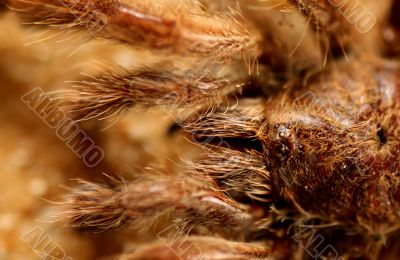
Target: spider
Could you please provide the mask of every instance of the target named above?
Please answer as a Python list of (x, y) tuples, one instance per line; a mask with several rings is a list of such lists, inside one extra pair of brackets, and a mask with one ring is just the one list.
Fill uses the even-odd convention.
[(6, 0), (6, 4), (31, 22), (53, 26), (65, 30), (83, 30), (95, 37), (103, 37), (144, 50), (149, 50), (170, 61), (191, 57), (196, 61), (183, 68), (164, 61), (157, 65), (129, 70), (116, 69), (74, 84), (64, 95), (69, 110), (76, 119), (85, 120), (113, 115), (132, 106), (144, 108), (158, 106), (170, 109), (191, 108), (202, 113), (196, 113), (179, 123), (180, 127), (208, 152), (205, 159), (188, 164), (185, 171), (163, 174), (147, 171), (136, 180), (111, 187), (85, 181), (65, 197), (61, 219), (79, 230), (104, 231), (128, 225), (143, 228), (168, 216), (173, 226), (170, 232), (161, 232), (158, 240), (121, 255), (121, 259), (253, 259), (364, 258), (377, 259), (383, 256), (399, 233), (400, 213), (399, 161), (400, 141), (400, 91), (399, 42), (400, 36), (399, 1), (315, 0), (260, 1), (131, 0)]

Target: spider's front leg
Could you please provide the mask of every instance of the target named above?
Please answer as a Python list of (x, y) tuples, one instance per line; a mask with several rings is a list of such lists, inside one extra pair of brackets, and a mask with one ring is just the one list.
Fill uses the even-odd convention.
[(221, 106), (211, 113), (199, 118), (194, 123), (186, 122), (182, 125), (185, 130), (192, 133), (197, 138), (207, 138), (211, 137), (230, 138), (237, 138), (256, 139), (259, 130), (262, 124), (265, 119), (264, 102), (262, 99), (242, 99), (238, 104), (227, 107)]
[(176, 226), (182, 230), (194, 230), (199, 227), (204, 227), (213, 232), (230, 237), (240, 237), (242, 233), (254, 221), (245, 206), (239, 204), (220, 192), (213, 181), (205, 176), (198, 176), (187, 174), (181, 176), (177, 175), (172, 177), (155, 175), (148, 173), (146, 177), (114, 189), (101, 185), (82, 181), (80, 187), (66, 197), (63, 204), (65, 209), (60, 216), (61, 220), (77, 229), (103, 231), (120, 227), (127, 223), (145, 229), (155, 223), (162, 216), (170, 216), (177, 221)]
[(271, 201), (271, 188), (269, 184), (269, 173), (266, 169), (263, 154), (253, 149), (246, 150), (242, 152), (234, 149), (217, 147), (209, 147), (211, 148), (205, 159), (193, 164), (192, 168), (194, 172), (203, 176), (209, 176), (215, 180), (220, 188), (231, 197), (240, 201), (248, 201), (249, 199), (263, 203)]
[[(138, 248), (132, 252), (126, 251), (120, 259), (179, 259), (195, 259), (203, 257), (211, 259), (223, 257), (227, 259), (264, 259), (273, 254), (267, 243), (251, 243), (245, 242), (256, 232), (262, 229), (268, 221), (261, 216), (250, 207), (238, 203), (230, 197), (241, 198), (246, 197), (266, 203), (269, 191), (268, 180), (268, 174), (263, 167), (262, 155), (254, 151), (245, 153), (226, 149), (210, 155), (210, 160), (205, 160), (189, 166), (185, 174), (168, 177), (164, 176), (147, 176), (137, 181), (113, 189), (100, 185), (87, 182), (82, 182), (80, 187), (76, 189), (67, 196), (63, 204), (64, 209), (59, 217), (62, 221), (75, 228), (93, 231), (102, 231), (118, 228), (128, 223), (135, 227), (148, 228), (167, 215), (175, 221), (173, 225), (161, 231), (158, 235), (159, 240)], [(154, 258), (154, 252), (158, 252), (158, 258)]]
[(67, 110), (71, 112), (75, 118), (82, 119), (88, 119), (103, 116), (107, 114), (117, 112), (132, 106), (150, 107), (157, 106), (166, 108), (170, 110), (183, 107), (203, 106), (208, 104), (213, 105), (218, 104), (226, 94), (236, 91), (243, 85), (224, 78), (204, 75), (190, 71), (181, 71), (174, 69), (141, 68), (133, 71), (127, 71), (123, 74), (119, 74), (114, 72), (106, 73), (96, 78), (90, 78), (86, 81), (80, 82), (75, 82), (72, 88), (64, 92), (62, 99), (66, 104)]
[(82, 181), (81, 186), (65, 198), (64, 210), (61, 216), (63, 221), (78, 229), (86, 229), (105, 230), (117, 228), (128, 222), (133, 222), (134, 226), (146, 227), (161, 216), (167, 214), (176, 219), (182, 219), (177, 225), (181, 227), (195, 230), (199, 226), (204, 226), (212, 232), (243, 239), (251, 235), (251, 232), (256, 230), (255, 221), (264, 216), (254, 216), (250, 206), (245, 206), (237, 202), (237, 200), (248, 201), (249, 199), (263, 203), (270, 201), (269, 173), (266, 169), (262, 153), (255, 150), (238, 151), (230, 148), (214, 147), (210, 146), (205, 159), (195, 163), (189, 163), (184, 173), (171, 176), (163, 175), (155, 175), (151, 172), (137, 180), (113, 189), (104, 186)]
[(214, 183), (205, 176), (196, 176), (188, 173), (181, 176), (148, 176), (139, 180), (115, 189), (87, 182), (82, 182), (80, 187), (66, 197), (63, 205), (65, 210), (60, 216), (61, 220), (76, 228), (103, 231), (120, 227), (128, 222), (133, 226), (145, 229), (150, 227), (163, 217), (170, 216), (175, 220), (173, 225), (159, 232), (158, 237), (160, 241), (145, 246), (132, 253), (128, 253), (121, 259), (146, 259), (154, 256), (154, 249), (158, 252), (158, 259), (192, 259), (196, 257), (207, 256), (211, 257), (224, 255), (228, 257), (233, 256), (240, 259), (245, 259), (250, 256), (263, 259), (271, 253), (264, 247), (240, 242), (236, 242), (210, 237), (195, 237), (191, 234), (203, 234), (226, 237), (227, 239), (237, 238), (241, 242), (245, 239), (246, 232), (253, 222), (253, 217), (244, 206), (237, 203), (218, 190)]
[[(271, 201), (271, 191), (269, 173), (266, 169), (260, 139), (262, 135), (260, 131), (266, 116), (264, 109), (265, 105), (265, 101), (261, 99), (246, 99), (240, 101), (237, 105), (226, 107), (219, 107), (215, 112), (200, 118), (195, 123), (184, 123), (183, 128), (187, 131), (192, 134), (193, 139), (197, 140), (201, 143), (208, 143), (212, 146), (205, 146), (207, 150), (206, 158), (198, 162), (192, 164), (192, 171), (203, 176), (209, 176), (214, 179), (220, 188), (236, 200), (241, 201), (249, 201), (265, 203)], [(238, 147), (235, 146), (235, 139), (248, 144), (248, 149), (243, 149), (243, 143)]]
[(227, 16), (212, 15), (205, 12), (196, 1), (183, 0), (178, 2), (167, 0), (128, 1), (114, 0), (101, 1), (95, 0), (6, 0), (11, 8), (20, 12), (29, 20), (37, 23), (53, 25), (65, 29), (73, 28), (87, 31), (95, 35), (99, 35), (131, 44), (137, 47), (154, 50), (160, 50), (167, 54), (196, 55), (217, 58), (229, 58), (244, 55), (252, 59), (258, 55), (258, 38), (255, 33), (239, 22)]

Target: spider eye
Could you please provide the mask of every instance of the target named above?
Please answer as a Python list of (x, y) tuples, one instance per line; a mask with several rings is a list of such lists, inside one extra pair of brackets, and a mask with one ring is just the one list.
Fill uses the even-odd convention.
[(291, 132), (288, 126), (281, 124), (277, 124), (276, 126), (275, 124), (276, 134), (276, 138), (277, 140), (282, 139), (288, 138), (290, 136)]
[(293, 132), (287, 125), (283, 124), (277, 124), (279, 125), (275, 125), (275, 138), (274, 153), (278, 160), (283, 161), (291, 158), (295, 149), (296, 149), (296, 138), (294, 133)]
[(282, 145), (277, 145), (275, 148), (275, 155), (282, 161), (283, 161), (290, 156), (290, 151), (289, 147), (285, 144), (280, 144)]

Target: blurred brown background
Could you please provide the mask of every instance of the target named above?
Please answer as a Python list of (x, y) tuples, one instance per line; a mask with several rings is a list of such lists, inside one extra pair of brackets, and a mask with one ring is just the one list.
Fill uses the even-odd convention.
[[(61, 196), (67, 192), (66, 187), (73, 187), (77, 183), (71, 179), (82, 178), (86, 180), (104, 181), (105, 177), (102, 173), (129, 179), (133, 174), (140, 174), (138, 170), (146, 167), (175, 169), (181, 160), (194, 157), (196, 153), (185, 139), (177, 134), (168, 134), (168, 130), (173, 124), (174, 115), (164, 111), (132, 111), (120, 117), (116, 122), (110, 121), (83, 124), (82, 127), (105, 152), (105, 158), (97, 168), (88, 168), (56, 135), (42, 120), (21, 101), (21, 96), (38, 87), (46, 91), (58, 90), (67, 87), (67, 82), (84, 78), (83, 72), (95, 76), (97, 71), (112, 66), (130, 67), (142, 63), (151, 62), (155, 59), (144, 53), (133, 52), (128, 47), (105, 41), (89, 40), (86, 36), (50, 30), (43, 27), (25, 25), (13, 14), (4, 10), (0, 15), (0, 188), (0, 259), (44, 259), (46, 253), (64, 255), (76, 259), (110, 259), (123, 249), (135, 246), (135, 233), (131, 230), (124, 230), (112, 233), (100, 234), (81, 234), (52, 221), (58, 210), (51, 201), (59, 201)], [(145, 242), (147, 237), (141, 234), (141, 242)], [(179, 156), (185, 150), (185, 158)]]

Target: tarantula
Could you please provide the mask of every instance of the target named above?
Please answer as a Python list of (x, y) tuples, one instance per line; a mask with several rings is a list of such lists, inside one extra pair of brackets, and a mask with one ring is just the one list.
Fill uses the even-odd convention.
[(82, 181), (81, 186), (65, 197), (61, 219), (76, 229), (103, 231), (118, 228), (127, 224), (142, 228), (168, 216), (175, 223), (171, 232), (162, 232), (159, 240), (122, 255), (125, 259), (258, 259), (325, 258), (329, 259), (362, 257), (374, 259), (381, 256), (391, 239), (399, 236), (400, 218), (400, 103), (400, 67), (398, 63), (400, 36), (400, 5), (398, 1), (316, 0), (263, 1), (251, 0), (230, 1), (162, 0), (131, 1), (105, 0), (6, 0), (6, 4), (29, 21), (62, 29), (86, 31), (94, 36), (105, 37), (138, 48), (152, 51), (163, 57), (178, 60), (181, 56), (194, 58), (195, 62), (182, 68), (163, 62), (156, 66), (127, 70), (114, 70), (78, 83), (64, 93), (66, 107), (74, 117), (81, 120), (112, 115), (126, 108), (160, 106), (170, 109), (189, 108), (197, 112), (181, 121), (178, 126), (208, 151), (205, 159), (188, 165), (185, 171), (172, 174), (156, 174), (148, 170), (136, 180), (113, 187)]

